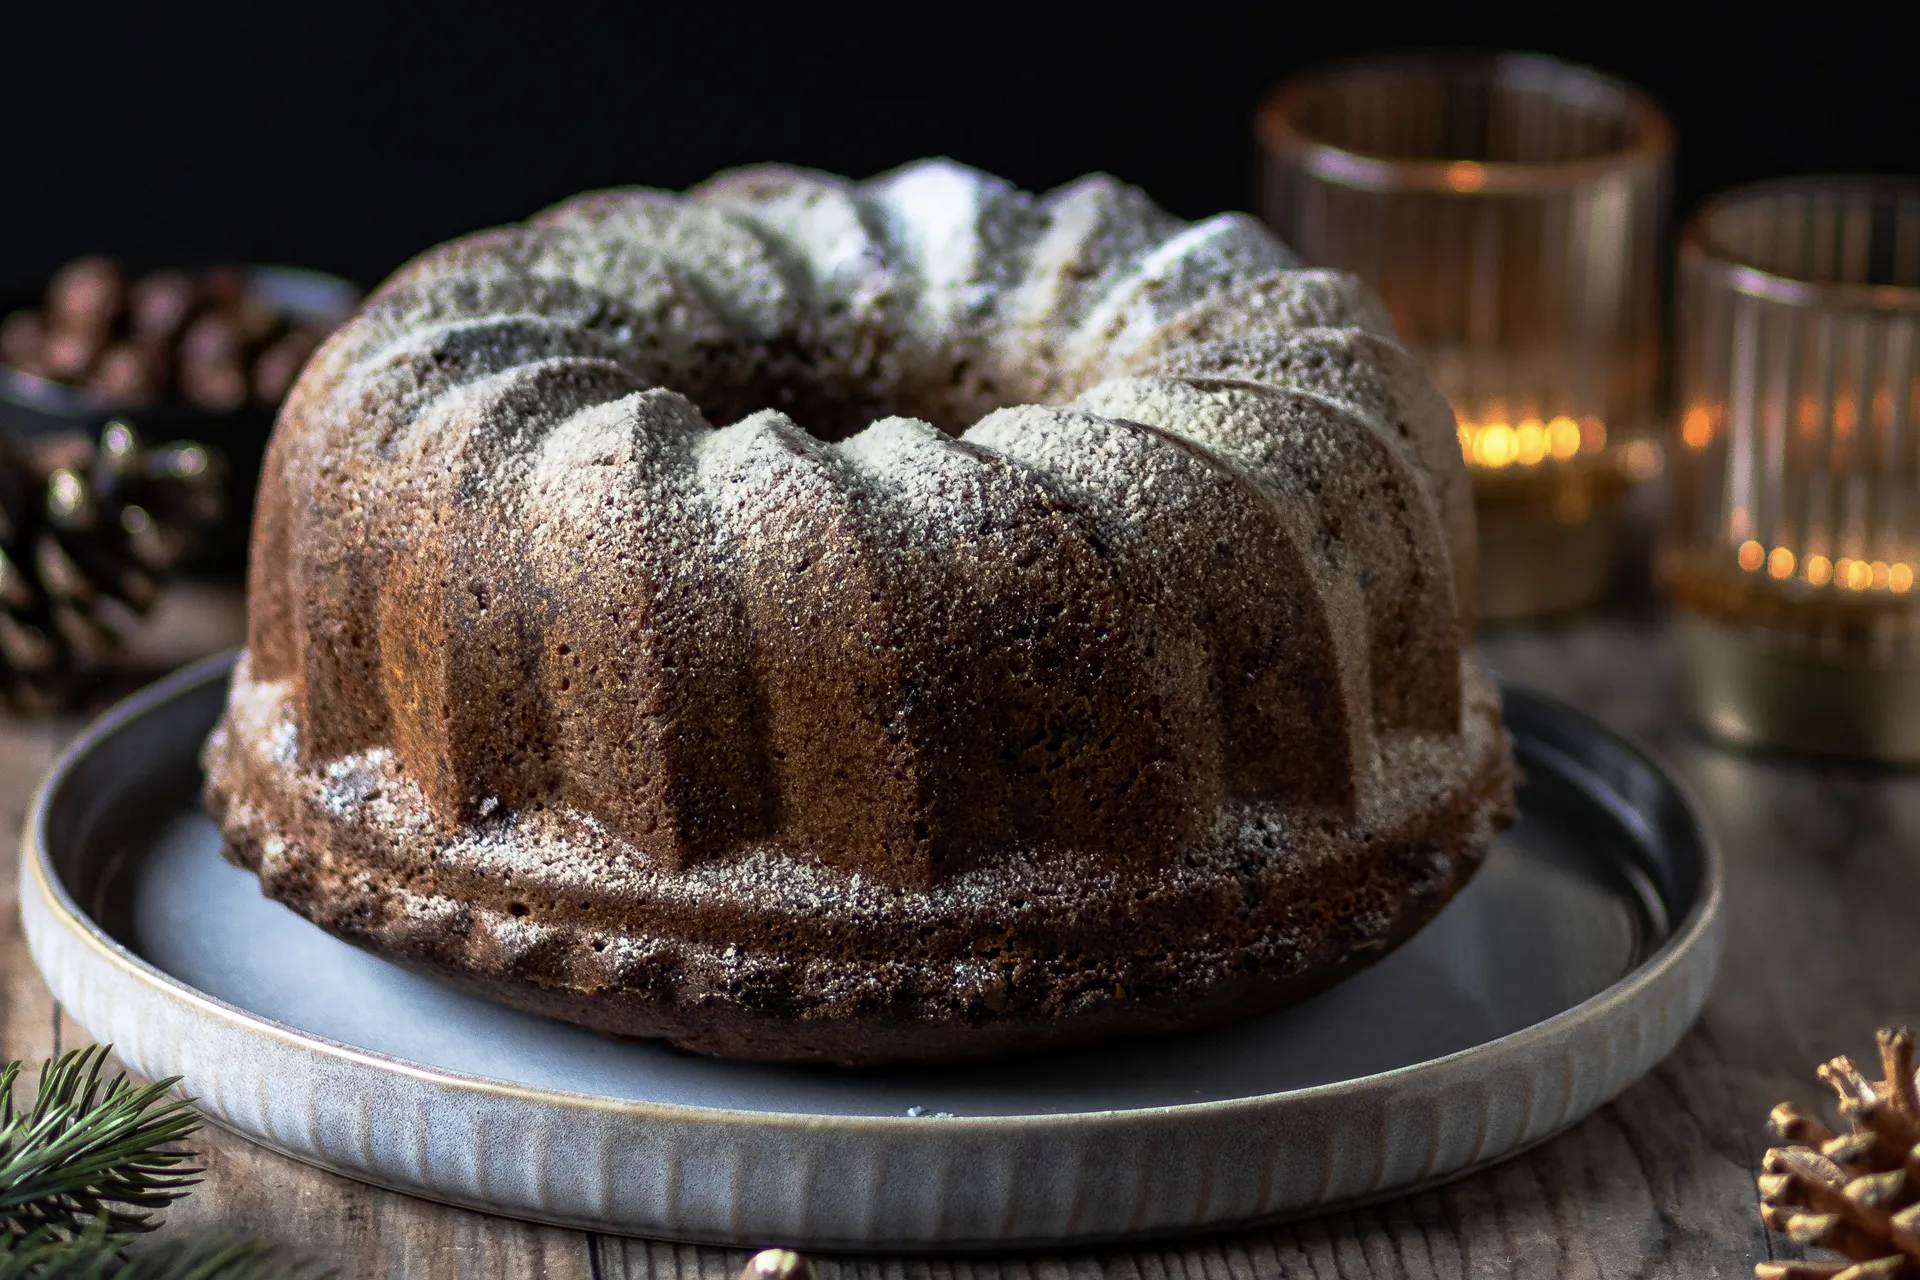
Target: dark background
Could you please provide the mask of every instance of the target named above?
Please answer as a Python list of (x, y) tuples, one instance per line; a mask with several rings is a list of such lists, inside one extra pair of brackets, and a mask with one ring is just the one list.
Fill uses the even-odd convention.
[(517, 217), (578, 189), (629, 182), (680, 188), (728, 165), (778, 159), (863, 176), (922, 155), (946, 154), (1040, 189), (1099, 168), (1139, 184), (1172, 210), (1191, 217), (1249, 203), (1252, 110), (1289, 71), (1348, 53), (1434, 44), (1529, 49), (1579, 60), (1639, 82), (1670, 109), (1679, 135), (1678, 207), (1746, 179), (1807, 170), (1920, 171), (1920, 56), (1909, 32), (1920, 4), (1749, 6), (1538, 4), (1526, 8), (1317, 0), (1310, 5), (1187, 2), (1133, 7), (925, 3), (767, 8), (697, 1), (593, 10), (526, 0), (510, 9), (238, 5), (104, 7), (17, 2), (6, 10), (0, 120), (8, 122), (0, 277), (31, 280), (80, 251), (111, 250), (141, 263), (216, 259), (282, 261), (329, 269), (369, 283), (430, 242)]

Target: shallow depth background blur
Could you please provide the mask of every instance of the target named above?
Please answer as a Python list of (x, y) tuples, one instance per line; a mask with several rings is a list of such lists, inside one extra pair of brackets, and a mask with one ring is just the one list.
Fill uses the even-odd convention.
[(8, 179), (0, 206), (0, 279), (31, 280), (78, 252), (108, 249), (140, 262), (225, 258), (281, 261), (333, 270), (370, 285), (417, 249), (467, 230), (520, 217), (574, 190), (627, 182), (679, 188), (728, 165), (775, 158), (863, 176), (922, 155), (946, 154), (1040, 189), (1097, 168), (1133, 181), (1188, 217), (1250, 204), (1251, 114), (1262, 94), (1295, 68), (1366, 49), (1443, 44), (1530, 49), (1583, 61), (1641, 83), (1666, 105), (1679, 126), (1679, 210), (1714, 190), (1757, 177), (1808, 169), (1920, 170), (1920, 64), (1899, 24), (1914, 4), (1757, 6), (1611, 5), (1470, 6), (1396, 3), (1224, 4), (1195, 0), (1150, 7), (942, 4), (741, 6), (707, 0), (588, 9), (548, 3), (435, 11), (363, 4), (86, 6), (35, 1), (6, 9), (0, 87)]

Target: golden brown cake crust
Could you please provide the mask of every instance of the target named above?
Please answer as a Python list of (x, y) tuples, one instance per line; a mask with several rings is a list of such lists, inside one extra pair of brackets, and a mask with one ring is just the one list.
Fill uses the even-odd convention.
[(1450, 414), (1350, 277), (1308, 270), (1247, 218), (1183, 224), (1108, 178), (1032, 198), (973, 170), (931, 161), (861, 184), (779, 167), (727, 175), (690, 194), (602, 192), (438, 249), (404, 267), (314, 359), (282, 413), (262, 477), (251, 568), (249, 648), (206, 754), (208, 807), (266, 892), (355, 944), (532, 1012), (724, 1056), (856, 1064), (963, 1059), (1218, 1022), (1297, 1000), (1399, 944), (1458, 891), (1513, 813), (1513, 772), (1494, 691), (1470, 646), (1472, 514)]
[(239, 707), (209, 744), (210, 800), (235, 859), (260, 875), (265, 891), (346, 940), (490, 998), (614, 1034), (660, 1038), (714, 1056), (858, 1064), (969, 1059), (1223, 1022), (1290, 1003), (1381, 957), (1427, 922), (1474, 872), (1497, 830), (1512, 822), (1512, 769), (1493, 691), (1475, 675), (1462, 761), (1413, 743), (1378, 766), (1395, 779), (1388, 803), (1347, 823), (1330, 814), (1224, 815), (1218, 830), (1155, 866), (1055, 854), (976, 868), (926, 894), (861, 883), (758, 850), (700, 865), (697, 875), (617, 872), (592, 833), (554, 813), (523, 815), (450, 838), (439, 833), (405, 782), (373, 760), (318, 776), (298, 774), (274, 759), (285, 708), (256, 704)]

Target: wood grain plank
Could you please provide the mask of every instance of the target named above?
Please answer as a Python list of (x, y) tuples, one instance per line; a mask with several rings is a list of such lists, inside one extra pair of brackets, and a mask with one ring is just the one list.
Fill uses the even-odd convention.
[(566, 1280), (587, 1280), (592, 1274), (585, 1233), (519, 1222), (442, 1205), (360, 1183), (301, 1164), (223, 1130), (210, 1127), (192, 1142), (208, 1171), (202, 1189), (170, 1213), (167, 1229), (224, 1228), (267, 1238), (336, 1267), (353, 1280), (408, 1280), (468, 1276), (535, 1276)]
[[(18, 906), (18, 880), (11, 867), (0, 878), (0, 1044), (7, 1056), (36, 1063), (55, 1053), (58, 1022), (52, 997), (34, 968), (21, 927)], [(79, 729), (76, 717), (24, 721), (0, 717), (0, 820), (9, 832), (20, 832), (33, 791), (62, 746)]]
[[(589, 1280), (593, 1273), (585, 1233), (521, 1222), (446, 1206), (354, 1181), (294, 1161), (211, 1124), (189, 1142), (207, 1172), (196, 1191), (169, 1211), (164, 1231), (227, 1230), (281, 1243), (295, 1252), (337, 1268), (349, 1280), (425, 1280), (469, 1276), (534, 1276), (565, 1280)], [(92, 1042), (90, 1036), (70, 1017), (59, 1015), (61, 1039), (67, 1048)]]

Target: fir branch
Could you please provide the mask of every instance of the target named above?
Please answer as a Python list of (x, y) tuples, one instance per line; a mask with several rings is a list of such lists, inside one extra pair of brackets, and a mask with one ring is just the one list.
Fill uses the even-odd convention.
[(52, 1228), (42, 1227), (25, 1236), (0, 1238), (0, 1280), (105, 1280), (122, 1261), (121, 1248), (123, 1237), (110, 1235), (104, 1224), (96, 1221), (77, 1236), (68, 1236)]
[(104, 1085), (100, 1080), (111, 1046), (98, 1045), (61, 1055), (43, 1066), (33, 1107), (22, 1112), (15, 1107), (12, 1091), (23, 1064), (15, 1060), (0, 1071), (0, 1242), (25, 1242), (49, 1227), (73, 1236), (81, 1234), (89, 1221), (97, 1222), (108, 1239), (150, 1230), (158, 1225), (152, 1214), (185, 1194), (202, 1172), (189, 1152), (166, 1146), (197, 1131), (199, 1119), (190, 1102), (166, 1097), (178, 1077), (135, 1088), (123, 1073)]
[(114, 1274), (114, 1280), (324, 1280), (338, 1274), (294, 1258), (276, 1246), (223, 1232), (208, 1234), (171, 1236), (135, 1250), (126, 1268)]
[(130, 1251), (125, 1248), (125, 1238), (109, 1233), (104, 1223), (96, 1220), (77, 1236), (67, 1237), (47, 1227), (20, 1239), (0, 1243), (0, 1280), (321, 1280), (333, 1274), (294, 1259), (274, 1246), (224, 1233), (170, 1235)]

